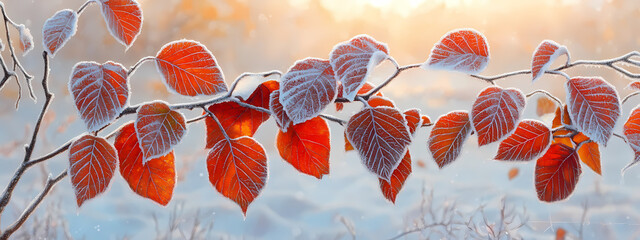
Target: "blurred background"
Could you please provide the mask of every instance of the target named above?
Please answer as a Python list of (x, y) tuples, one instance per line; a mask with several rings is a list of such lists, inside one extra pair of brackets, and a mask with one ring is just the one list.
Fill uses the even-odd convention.
[[(235, 204), (216, 192), (208, 180), (205, 163), (204, 122), (192, 124), (185, 139), (176, 149), (178, 180), (171, 203), (166, 208), (135, 195), (117, 173), (108, 191), (78, 209), (69, 179), (62, 180), (15, 238), (160, 239), (210, 238), (222, 239), (383, 239), (396, 237), (424, 223), (437, 222), (429, 212), (453, 209), (459, 221), (477, 223), (477, 230), (455, 230), (464, 239), (470, 231), (482, 234), (504, 225), (500, 215), (503, 201), (516, 219), (522, 218), (527, 225), (504, 237), (553, 238), (559, 228), (565, 229), (569, 237), (591, 239), (634, 239), (640, 236), (640, 169), (633, 168), (622, 175), (619, 170), (634, 158), (630, 148), (619, 139), (613, 138), (607, 147), (601, 149), (603, 173), (600, 177), (585, 166), (575, 192), (568, 200), (550, 204), (538, 202), (533, 182), (534, 163), (512, 164), (493, 161), (498, 143), (478, 148), (475, 135), (468, 139), (460, 159), (444, 169), (438, 169), (426, 147), (429, 128), (419, 130), (410, 149), (414, 161), (412, 173), (394, 204), (386, 201), (380, 192), (377, 179), (363, 168), (356, 153), (343, 151), (343, 128), (332, 123), (331, 174), (321, 180), (299, 174), (280, 158), (274, 145), (276, 124), (270, 119), (255, 136), (267, 149), (269, 160), (269, 179), (261, 194), (249, 208), (246, 220)], [(458, 28), (473, 28), (485, 34), (489, 42), (491, 59), (483, 76), (530, 68), (532, 52), (543, 39), (551, 39), (568, 47), (572, 60), (613, 58), (640, 49), (640, 0), (533, 0), (521, 1), (499, 0), (269, 0), (139, 0), (144, 18), (141, 34), (128, 50), (109, 35), (97, 4), (90, 5), (79, 18), (77, 33), (56, 55), (51, 64), (50, 86), (56, 96), (50, 112), (46, 115), (35, 155), (45, 154), (86, 130), (73, 107), (67, 84), (72, 67), (79, 61), (115, 61), (129, 67), (145, 56), (153, 56), (165, 43), (183, 38), (201, 41), (215, 55), (229, 85), (241, 72), (286, 71), (296, 60), (308, 57), (327, 58), (333, 46), (364, 32), (389, 46), (390, 54), (402, 65), (425, 62), (431, 48), (446, 32)], [(3, 189), (22, 158), (23, 148), (44, 99), (39, 84), (42, 74), (42, 46), (41, 29), (44, 21), (59, 10), (69, 8), (77, 10), (84, 0), (4, 0), (8, 16), (31, 29), (35, 39), (35, 49), (21, 59), (29, 72), (35, 75), (34, 84), (39, 101), (34, 104), (23, 87), (19, 111), (13, 107), (20, 90), (13, 80), (0, 93), (0, 181)], [(402, 109), (419, 108), (433, 120), (450, 110), (469, 110), (476, 96), (488, 84), (463, 74), (421, 69), (415, 69), (403, 73), (382, 91)], [(11, 223), (40, 190), (49, 172), (57, 173), (69, 166), (66, 153), (31, 169), (22, 180), (9, 208), (0, 219), (1, 230)], [(173, 104), (195, 100), (174, 95), (167, 91), (152, 63), (146, 63), (131, 78), (131, 105), (160, 98)], [(525, 93), (544, 88), (564, 100), (563, 77), (545, 76), (532, 85), (529, 76), (517, 76), (497, 81), (499, 86), (520, 88)], [(570, 76), (601, 76), (616, 86), (621, 97), (631, 93), (626, 87), (630, 80), (606, 68), (579, 67), (566, 71)], [(440, 238), (450, 230), (437, 227), (404, 235), (407, 239)], [(393, 66), (385, 61), (375, 71), (370, 81), (378, 84), (393, 72)], [(550, 121), (552, 116), (536, 117), (535, 111), (536, 96), (527, 101), (524, 117)], [(331, 105), (326, 112), (345, 119), (360, 109), (360, 104), (351, 104), (338, 114)], [(640, 102), (639, 97), (625, 104), (615, 132), (619, 133), (630, 110)], [(247, 93), (263, 79), (241, 82)], [(520, 169), (518, 176), (509, 181), (507, 172), (514, 167)], [(200, 111), (186, 111), (187, 118), (198, 116)], [(123, 123), (134, 119), (130, 116), (119, 121)], [(561, 65), (566, 59), (560, 58), (555, 65)], [(18, 32), (10, 29), (15, 41)]]

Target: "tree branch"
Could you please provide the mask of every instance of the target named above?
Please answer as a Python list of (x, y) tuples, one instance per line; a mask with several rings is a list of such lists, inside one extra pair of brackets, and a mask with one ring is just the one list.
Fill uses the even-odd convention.
[[(28, 89), (31, 97), (32, 99), (36, 99), (31, 85), (31, 81), (34, 77), (32, 75), (28, 74), (18, 59), (17, 59), (14, 48), (13, 49), (12, 41), (10, 37), (8, 28), (8, 24), (11, 23), (12, 26), (17, 27), (18, 25), (9, 18), (6, 13), (4, 6), (0, 4), (0, 11), (2, 12), (4, 21), (6, 38), (7, 40), (7, 44), (10, 51), (10, 54), (13, 60), (13, 65), (18, 67), (18, 68), (24, 76), (26, 80)], [(0, 86), (1, 88), (1, 83)]]
[(68, 174), (67, 170), (65, 170), (54, 178), (49, 177), (44, 188), (40, 194), (36, 197), (24, 211), (19, 218), (6, 229), (0, 236), (0, 240), (4, 240), (9, 238), (16, 230), (20, 228), (29, 217), (35, 210), (43, 200), (53, 187), (57, 183), (67, 176)]

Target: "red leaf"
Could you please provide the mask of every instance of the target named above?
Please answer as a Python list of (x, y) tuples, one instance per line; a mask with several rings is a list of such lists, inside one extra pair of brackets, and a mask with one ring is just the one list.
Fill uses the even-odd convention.
[[(270, 114), (242, 106), (235, 102), (223, 102), (212, 105), (208, 108), (218, 119), (222, 125), (227, 135), (231, 138), (237, 138), (243, 136), (253, 136), (263, 122), (268, 121)], [(249, 97), (244, 102), (251, 105), (267, 109), (269, 106), (269, 97), (272, 91), (278, 88), (276, 81), (268, 81), (259, 85)], [(218, 125), (211, 117), (206, 117), (205, 121), (207, 133), (206, 147), (211, 148), (220, 140), (224, 139), (224, 135)]]
[(77, 27), (77, 16), (76, 12), (70, 9), (65, 9), (57, 12), (50, 18), (46, 20), (43, 26), (42, 34), (43, 38), (43, 45), (45, 46), (45, 50), (51, 55), (55, 55), (56, 52), (65, 45), (72, 36), (75, 35)]
[(423, 68), (431, 68), (457, 71), (469, 74), (477, 74), (486, 68), (489, 60), (489, 54), (488, 45), (484, 36), (479, 32), (473, 29), (457, 29), (446, 34), (432, 49), (429, 58), (425, 64), (423, 64)]
[(635, 157), (633, 161), (623, 168), (622, 173), (623, 173), (631, 167), (640, 162), (640, 108), (636, 107), (636, 108), (632, 110), (629, 117), (625, 123), (623, 128), (623, 132), (627, 140), (629, 145), (635, 153)]
[(143, 156), (138, 141), (133, 122), (122, 127), (116, 137), (114, 144), (118, 152), (118, 156), (120, 163), (119, 169), (121, 174), (134, 192), (141, 196), (152, 200), (164, 206), (170, 202), (176, 182), (175, 159), (173, 150), (166, 155), (152, 159), (143, 165)]
[(369, 106), (374, 107), (387, 106), (385, 107), (395, 108), (395, 105), (392, 100), (389, 99), (385, 97), (373, 96), (366, 102), (370, 105)]
[(427, 126), (431, 124), (432, 124), (432, 123), (431, 119), (427, 116), (426, 115), (422, 115), (421, 117), (422, 121), (422, 126)]
[(635, 91), (640, 91), (640, 81), (635, 81), (633, 82), (629, 84), (628, 84), (626, 88), (628, 88)]
[(581, 170), (578, 158), (576, 151), (572, 148), (563, 144), (556, 143), (551, 145), (545, 154), (541, 158), (537, 160), (535, 172), (535, 185), (539, 199), (546, 202), (552, 202), (566, 199), (574, 190), (578, 181)]
[(20, 42), (20, 47), (23, 52), (23, 56), (27, 54), (29, 51), (33, 49), (34, 45), (33, 41), (33, 37), (29, 29), (27, 28), (22, 24), (21, 24), (17, 26), (19, 32)]
[(422, 122), (421, 116), (420, 114), (420, 110), (416, 108), (411, 109), (407, 110), (404, 113), (405, 120), (406, 120), (409, 131), (412, 135), (414, 135), (417, 129), (421, 126)]
[(412, 171), (411, 162), (411, 157), (408, 149), (405, 154), (397, 168), (393, 172), (389, 181), (379, 178), (379, 184), (382, 192), (385, 198), (394, 203), (397, 195), (401, 190), (406, 180)]
[(456, 159), (461, 152), (463, 144), (472, 131), (471, 123), (469, 118), (469, 114), (465, 111), (454, 111), (440, 117), (436, 122), (432, 130), (428, 142), (428, 146), (434, 159), (440, 168), (442, 168)]
[(367, 78), (375, 66), (389, 57), (386, 44), (379, 42), (367, 35), (358, 35), (350, 40), (336, 45), (330, 54), (330, 61), (336, 76), (343, 86), (343, 94), (346, 99), (353, 101), (355, 97), (364, 84)]
[(533, 55), (532, 66), (532, 82), (534, 82), (542, 76), (549, 68), (554, 61), (561, 55), (565, 55), (569, 56), (569, 54), (566, 47), (559, 44), (551, 40), (544, 40), (536, 49)]
[(325, 175), (329, 174), (330, 138), (330, 132), (327, 123), (321, 117), (315, 117), (305, 122), (290, 126), (287, 132), (278, 131), (277, 140), (277, 147), (281, 157), (302, 173), (310, 175), (320, 179)]
[(237, 203), (241, 208), (245, 215), (249, 205), (259, 194), (266, 182), (267, 178), (267, 158), (263, 147), (256, 141), (252, 138), (246, 136), (235, 139), (226, 139), (219, 142), (210, 150), (207, 159), (207, 167), (209, 175), (209, 179), (212, 184), (221, 194)]
[(120, 64), (109, 61), (103, 64), (99, 64), (95, 62), (80, 62), (74, 66), (69, 84), (69, 90), (72, 95), (77, 109), (88, 130), (93, 131), (97, 130), (114, 120), (120, 113), (127, 103), (129, 96), (129, 88), (127, 78), (127, 70)]
[(405, 123), (404, 117), (397, 109), (386, 107), (379, 107), (373, 108), (367, 107), (362, 110), (351, 117), (346, 126), (347, 137), (349, 141), (360, 154), (362, 162), (368, 170), (376, 174), (382, 179), (389, 180), (393, 171), (400, 163), (400, 161), (406, 149), (411, 142), (411, 138)]
[(556, 231), (556, 235), (555, 240), (564, 240), (566, 239), (566, 235), (567, 231), (562, 228), (558, 228)]
[(143, 153), (143, 164), (147, 163), (151, 159), (163, 156), (169, 153), (174, 146), (178, 144), (186, 132), (186, 123), (183, 115), (177, 111), (171, 110), (165, 102), (159, 101), (155, 101), (142, 105), (137, 112), (137, 118), (135, 123), (135, 127), (140, 147)]
[(69, 159), (70, 163), (69, 172), (71, 178), (71, 182), (75, 191), (78, 206), (80, 207), (85, 201), (93, 198), (106, 190), (113, 176), (117, 162), (116, 152), (113, 146), (103, 138), (90, 135), (85, 135), (72, 143), (69, 149)]
[(484, 89), (479, 95), (473, 105), (471, 116), (474, 128), (478, 134), (479, 145), (482, 146), (499, 140), (513, 130), (516, 126), (525, 105), (525, 97), (521, 91), (513, 88), (505, 89), (495, 86), (491, 86)]
[(598, 143), (594, 142), (588, 142), (581, 145), (577, 152), (581, 161), (591, 168), (595, 172), (600, 175), (602, 175), (601, 171), (601, 167), (600, 154)]
[(499, 148), (497, 155), (495, 158), (496, 160), (519, 161), (529, 161), (534, 159), (548, 147), (551, 141), (551, 130), (541, 122), (536, 120), (524, 120), (519, 123), (514, 133), (501, 142)]
[(332, 102), (336, 95), (336, 80), (329, 61), (315, 58), (308, 58), (296, 62), (281, 79), (280, 101), (283, 106), (285, 111), (294, 124), (302, 123), (317, 116)]
[[(358, 90), (357, 95), (361, 95), (367, 93), (376, 87), (372, 84), (368, 82), (364, 82), (366, 83)], [(343, 87), (341, 83), (337, 82), (338, 83), (337, 92), (337, 97), (335, 98), (343, 98)], [(337, 102), (335, 103), (336, 107), (336, 111), (341, 111), (343, 108), (344, 103)], [(373, 96), (378, 96), (382, 97), (383, 95), (381, 91), (379, 91)]]
[(219, 67), (214, 56), (205, 46), (198, 42), (190, 40), (180, 40), (165, 44), (157, 54), (156, 59), (156, 65), (158, 69), (169, 88), (175, 91), (179, 94), (188, 96), (207, 95), (215, 95), (227, 91), (227, 87), (225, 83), (222, 71)]
[[(572, 123), (568, 112), (568, 108), (566, 104), (563, 108), (563, 113), (558, 106), (556, 109), (554, 118), (552, 122), (552, 128), (556, 128), (565, 125), (569, 125), (569, 127)], [(561, 118), (562, 120), (562, 121), (560, 120)]]
[(567, 103), (570, 117), (573, 123), (577, 126), (578, 130), (596, 142), (606, 146), (609, 139), (612, 135), (615, 124), (621, 112), (619, 99), (617, 93), (611, 84), (598, 77), (582, 78), (584, 77), (576, 77), (567, 82), (566, 86), (567, 92)]
[(277, 90), (271, 93), (270, 98), (270, 104), (269, 106), (270, 110), (274, 116), (277, 125), (282, 131), (286, 132), (286, 131), (291, 123), (291, 121), (285, 111), (281, 103), (280, 102), (280, 92), (281, 91)]
[(142, 11), (137, 1), (133, 0), (100, 0), (102, 13), (110, 33), (121, 43), (127, 47), (130, 47), (135, 40), (141, 29), (143, 20)]

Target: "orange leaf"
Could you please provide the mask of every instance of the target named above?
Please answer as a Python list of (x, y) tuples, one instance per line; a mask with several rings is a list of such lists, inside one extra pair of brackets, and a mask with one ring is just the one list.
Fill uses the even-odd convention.
[(43, 45), (45, 46), (45, 50), (51, 55), (55, 55), (56, 52), (65, 45), (72, 36), (76, 34), (78, 16), (75, 11), (69, 9), (65, 9), (57, 12), (50, 18), (46, 20), (43, 26), (42, 34), (43, 38)]
[(620, 105), (620, 101), (616, 91), (611, 84), (598, 77), (591, 77), (587, 78), (577, 77), (566, 82), (567, 96), (567, 104), (571, 118), (579, 131), (583, 133), (594, 141), (606, 146), (609, 139), (612, 135), (615, 124), (621, 112)]
[(440, 117), (436, 122), (432, 130), (428, 142), (428, 146), (434, 159), (440, 168), (452, 162), (458, 157), (461, 152), (463, 144), (472, 131), (471, 123), (469, 119), (469, 114), (465, 111), (454, 111)]
[(362, 110), (351, 117), (346, 126), (347, 137), (349, 141), (358, 152), (364, 165), (366, 166), (368, 170), (376, 174), (382, 179), (389, 180), (393, 171), (400, 163), (400, 161), (406, 149), (411, 142), (410, 134), (405, 124), (405, 120), (403, 116), (397, 109), (386, 107), (377, 107), (373, 108), (367, 107)]
[(513, 88), (505, 89), (495, 86), (491, 86), (484, 89), (479, 95), (473, 105), (471, 115), (473, 126), (478, 135), (479, 146), (482, 146), (497, 141), (512, 131), (516, 126), (525, 105), (525, 98), (523, 93), (519, 90)]
[(244, 136), (236, 139), (225, 139), (217, 143), (210, 151), (207, 157), (207, 167), (209, 175), (209, 179), (212, 184), (221, 194), (237, 203), (241, 208), (245, 217), (247, 209), (250, 204), (259, 194), (266, 182), (268, 173), (267, 170), (267, 158), (263, 147), (256, 141), (252, 138)]
[[(357, 94), (360, 95), (368, 93), (370, 91), (376, 87), (372, 84), (368, 82), (364, 82), (366, 83), (358, 90)], [(343, 88), (342, 83), (338, 82), (337, 98), (343, 98)], [(336, 102), (335, 105), (336, 107), (336, 111), (341, 111), (343, 108), (344, 103)], [(382, 97), (383, 95), (381, 91), (379, 91), (373, 96), (378, 96)]]
[(349, 141), (347, 137), (347, 134), (345, 130), (344, 134), (345, 146), (345, 152), (348, 151), (355, 150), (352, 145)]
[(447, 33), (432, 49), (428, 61), (421, 67), (457, 71), (469, 74), (477, 74), (486, 68), (489, 60), (489, 51), (486, 39), (481, 33), (473, 29), (457, 29)]
[(401, 190), (406, 180), (412, 171), (411, 162), (411, 158), (408, 149), (405, 154), (397, 168), (393, 172), (389, 182), (379, 177), (379, 184), (382, 192), (385, 198), (394, 203), (397, 195)]
[(420, 110), (416, 108), (411, 109), (407, 110), (404, 113), (405, 120), (406, 120), (409, 131), (412, 135), (415, 134), (416, 130), (420, 127), (422, 123), (421, 120)]
[(628, 84), (626, 88), (628, 88), (635, 91), (639, 91), (640, 89), (640, 81), (635, 81)]
[(421, 117), (422, 121), (422, 126), (428, 125), (433, 123), (432, 122), (431, 119), (427, 116), (426, 115), (422, 115)]
[(567, 234), (566, 230), (565, 230), (562, 228), (558, 228), (556, 231), (556, 235), (555, 240), (565, 240), (566, 238), (566, 234)]
[(551, 142), (551, 131), (542, 122), (535, 120), (524, 120), (519, 123), (514, 133), (501, 142), (499, 148), (498, 152), (495, 158), (496, 160), (519, 161), (528, 161), (532, 160), (544, 151)]
[(564, 55), (570, 56), (566, 47), (562, 46), (555, 42), (551, 40), (544, 40), (537, 48), (534, 53), (532, 63), (532, 82), (534, 82), (544, 74), (548, 70), (551, 65), (559, 56)]
[(514, 178), (518, 176), (519, 172), (519, 169), (516, 167), (514, 167), (510, 169), (508, 173), (508, 178), (509, 180), (513, 180)]
[(596, 142), (589, 142), (581, 145), (579, 149), (577, 150), (580, 160), (588, 166), (595, 172), (600, 175), (602, 175), (601, 170), (601, 165), (599, 147)]
[(551, 145), (545, 154), (537, 160), (535, 172), (535, 185), (539, 199), (546, 202), (552, 202), (565, 199), (573, 192), (578, 181), (581, 170), (578, 158), (578, 155), (574, 149), (563, 144), (555, 144)]
[(319, 115), (334, 99), (336, 95), (336, 80), (329, 61), (315, 58), (306, 58), (306, 59), (298, 61), (282, 76), (281, 82), (282, 86), (280, 90), (280, 101), (285, 111), (294, 124), (302, 123)]
[(156, 59), (156, 65), (164, 80), (168, 87), (179, 94), (188, 96), (207, 95), (215, 95), (227, 91), (227, 87), (225, 83), (222, 71), (219, 67), (214, 56), (205, 46), (198, 42), (190, 40), (180, 40), (165, 44), (157, 54)]
[(627, 140), (629, 145), (635, 153), (635, 158), (633, 161), (623, 168), (622, 173), (639, 162), (640, 162), (640, 108), (636, 107), (636, 108), (632, 110), (629, 117), (625, 123), (623, 128), (623, 132)]
[(374, 67), (384, 60), (388, 58), (388, 49), (386, 44), (379, 42), (367, 35), (358, 35), (350, 40), (336, 45), (330, 54), (330, 61), (336, 77), (343, 84), (343, 97), (353, 102), (358, 92), (363, 86)]
[[(237, 138), (241, 136), (253, 136), (260, 126), (269, 119), (270, 114), (242, 106), (235, 102), (223, 102), (212, 105), (208, 108), (218, 119), (222, 125), (227, 135), (231, 138)], [(265, 108), (269, 108), (269, 99), (271, 92), (277, 88), (277, 81), (268, 81), (259, 85), (249, 97), (243, 102), (258, 107)], [(211, 117), (206, 117), (205, 121), (207, 133), (206, 148), (211, 148), (220, 140), (224, 139), (224, 135), (218, 125)]]
[(147, 163), (149, 160), (166, 155), (172, 150), (173, 146), (178, 144), (186, 132), (186, 123), (183, 115), (177, 111), (171, 110), (165, 102), (159, 101), (155, 101), (145, 104), (140, 107), (137, 112), (137, 118), (135, 122), (135, 127), (140, 146), (143, 153), (143, 164)]
[(137, 1), (133, 0), (100, 0), (102, 14), (110, 33), (121, 43), (127, 47), (130, 47), (135, 40), (141, 29), (143, 20), (142, 11)]
[(69, 173), (71, 178), (71, 182), (75, 191), (78, 207), (82, 206), (83, 202), (93, 198), (106, 190), (113, 176), (117, 162), (117, 157), (115, 148), (103, 138), (90, 135), (85, 135), (72, 143), (69, 149)]
[(554, 113), (557, 107), (555, 102), (547, 97), (541, 97), (537, 99), (536, 115), (537, 114), (538, 116), (542, 116), (546, 114), (553, 113)]
[(170, 202), (176, 182), (175, 159), (173, 150), (166, 155), (152, 159), (143, 165), (143, 156), (138, 141), (133, 122), (122, 127), (116, 137), (114, 144), (117, 151), (120, 164), (119, 168), (121, 174), (133, 191), (142, 197), (150, 199), (164, 206)]
[(285, 111), (279, 99), (280, 99), (280, 90), (276, 90), (271, 93), (269, 103), (270, 101), (269, 106), (270, 110), (274, 116), (275, 120), (276, 123), (279, 128), (285, 132), (288, 128), (291, 123), (291, 121)]
[(366, 102), (372, 107), (377, 107), (384, 106), (388, 107), (395, 108), (395, 105), (392, 100), (389, 99), (385, 97), (373, 96)]
[[(568, 112), (568, 108), (566, 104), (563, 109), (564, 109), (564, 113), (561, 113), (561, 111), (559, 107), (557, 109), (556, 107), (555, 116), (552, 122), (552, 128), (556, 128), (562, 126), (563, 124), (566, 125), (572, 125), (571, 120)], [(561, 117), (562, 119), (562, 124), (560, 121)]]
[(125, 106), (129, 97), (129, 88), (127, 78), (127, 70), (120, 64), (109, 61), (103, 64), (99, 64), (95, 62), (80, 62), (74, 66), (69, 84), (69, 90), (73, 97), (76, 107), (79, 112), (89, 131), (96, 131), (112, 121), (118, 116)]
[(329, 174), (330, 138), (329, 128), (325, 120), (319, 117), (315, 117), (302, 123), (290, 126), (287, 132), (278, 131), (277, 138), (277, 146), (280, 156), (300, 172), (313, 176), (320, 179), (325, 175)]

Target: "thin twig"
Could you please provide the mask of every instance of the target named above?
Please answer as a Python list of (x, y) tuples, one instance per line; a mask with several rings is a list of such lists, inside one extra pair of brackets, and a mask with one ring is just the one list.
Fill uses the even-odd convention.
[(540, 89), (536, 90), (525, 95), (528, 98), (536, 94), (543, 94), (550, 98), (556, 102), (557, 107), (562, 108), (563, 106), (563, 105), (562, 101), (558, 98), (554, 96), (550, 93), (544, 90)]
[(613, 133), (613, 136), (617, 137), (624, 141), (625, 143), (629, 143), (628, 142), (625, 136), (623, 136), (617, 133)]
[(209, 110), (205, 107), (202, 107), (203, 110), (213, 119), (220, 129), (222, 133), (225, 138), (225, 139), (229, 140), (231, 139), (226, 132), (223, 126), (216, 116)]
[(135, 64), (133, 65), (127, 73), (127, 76), (131, 76), (137, 69), (139, 67), (145, 62), (148, 61), (152, 61), (156, 59), (154, 56), (148, 56), (141, 59)]
[(343, 126), (348, 122), (344, 120), (343, 120), (331, 115), (325, 114), (320, 114), (320, 118), (321, 117), (327, 120), (338, 123), (339, 125)]
[(632, 93), (626, 96), (622, 99), (621, 104), (623, 104), (629, 100), (630, 98), (640, 94), (640, 91), (639, 91)]
[(396, 60), (391, 59), (391, 60), (394, 64), (396, 66), (396, 70), (393, 75), (392, 75), (386, 80), (381, 84), (368, 92), (361, 96), (366, 99), (370, 98), (372, 95), (376, 94), (379, 90), (383, 88), (398, 76), (400, 73), (409, 69), (417, 68), (421, 66), (423, 64), (413, 64), (400, 67), (398, 67), (398, 64), (394, 61)]
[(49, 65), (49, 59), (46, 51), (43, 51), (44, 67), (44, 73), (42, 83), (46, 99), (41, 112), (39, 116), (35, 126), (34, 131), (29, 144), (25, 148), (25, 156), (22, 163), (16, 171), (10, 182), (7, 186), (0, 200), (0, 216), (4, 212), (5, 208), (8, 204), (15, 188), (25, 170), (29, 167), (28, 162), (30, 159), (33, 152), (42, 120), (53, 98), (53, 94), (49, 91), (48, 87)]
[(271, 71), (258, 73), (253, 73), (247, 72), (243, 73), (236, 78), (232, 84), (228, 92), (228, 96), (232, 96), (232, 95), (238, 84), (241, 80), (247, 77), (253, 76), (257, 76), (265, 78), (270, 76), (273, 75), (277, 75), (280, 77), (282, 76), (282, 72), (281, 72), (277, 70), (276, 70)]
[(90, 5), (90, 4), (94, 2), (94, 0), (87, 0), (87, 2), (86, 2), (77, 10), (76, 14), (79, 15), (84, 11), (86, 7)]
[(4, 230), (0, 236), (0, 240), (4, 240), (9, 238), (17, 229), (21, 227), (28, 218), (35, 210), (43, 200), (53, 187), (53, 186), (64, 178), (68, 175), (67, 170), (65, 170), (54, 178), (49, 177), (44, 188), (40, 194), (36, 197), (24, 211), (18, 219), (13, 223), (5, 230)]
[(31, 81), (33, 78), (33, 76), (27, 73), (27, 72), (22, 65), (19, 60), (18, 60), (13, 47), (12, 41), (9, 34), (8, 25), (10, 23), (15, 27), (19, 26), (8, 17), (4, 8), (4, 5), (0, 5), (0, 9), (3, 15), (5, 28), (5, 32), (7, 41), (8, 49), (9, 47), (11, 58), (12, 56), (14, 66), (17, 66), (26, 79), (27, 85), (31, 98), (35, 100), (35, 96), (31, 85)]

